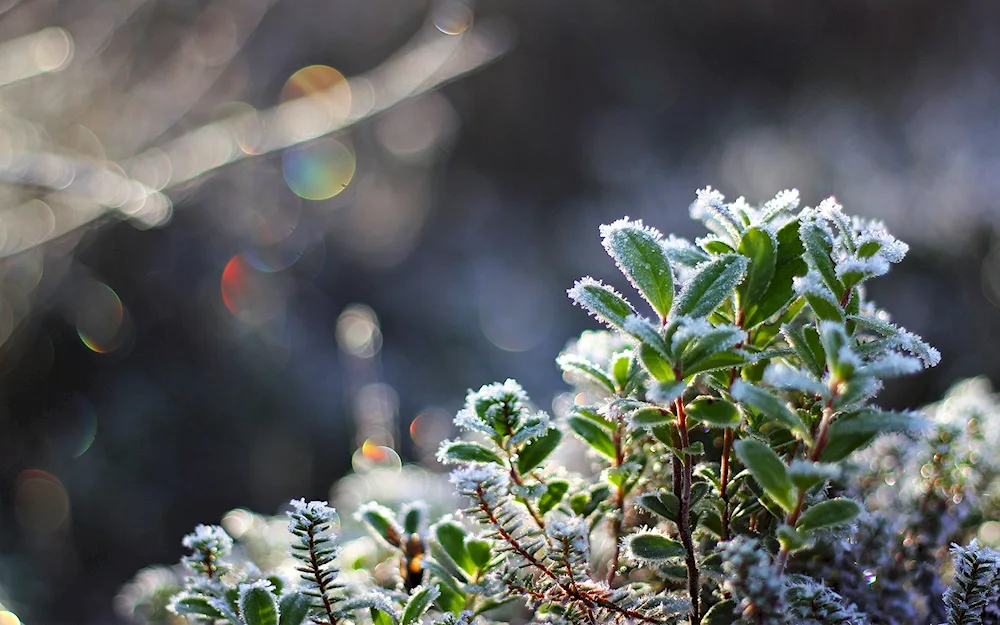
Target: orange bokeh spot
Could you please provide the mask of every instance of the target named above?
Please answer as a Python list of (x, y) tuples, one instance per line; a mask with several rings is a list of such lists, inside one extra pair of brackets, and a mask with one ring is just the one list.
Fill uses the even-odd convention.
[(247, 283), (247, 268), (245, 263), (239, 255), (232, 258), (226, 266), (222, 274), (221, 285), (221, 295), (224, 303), (231, 313), (237, 316), (240, 314), (239, 302), (246, 289)]

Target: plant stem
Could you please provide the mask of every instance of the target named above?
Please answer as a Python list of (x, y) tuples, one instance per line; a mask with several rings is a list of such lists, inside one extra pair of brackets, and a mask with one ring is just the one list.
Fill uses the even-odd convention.
[(724, 433), (722, 456), (721, 463), (720, 486), (720, 497), (723, 502), (723, 507), (721, 523), (721, 538), (724, 542), (730, 539), (730, 532), (729, 527), (731, 511), (730, 506), (728, 488), (729, 475), (730, 471), (730, 459), (734, 438), (734, 433), (732, 428), (725, 428)]
[[(833, 419), (834, 412), (832, 406), (837, 393), (834, 393), (823, 410), (818, 432), (815, 442), (809, 454), (809, 460), (817, 463), (828, 441), (828, 432)], [(800, 490), (795, 508), (787, 515), (784, 524), (790, 527), (794, 527), (802, 513), (805, 501), (806, 491)], [(787, 546), (782, 546), (779, 552), (777, 560), (777, 566), (779, 574), (785, 569), (789, 555)]]
[[(699, 574), (691, 532), (690, 521), (690, 505), (693, 470), (692, 456), (684, 451), (688, 448), (690, 444), (688, 435), (686, 413), (681, 398), (676, 398), (675, 403), (675, 408), (678, 419), (678, 429), (682, 451), (684, 458), (680, 492), (678, 496), (680, 503), (678, 528), (681, 541), (685, 551), (685, 559), (687, 570), (688, 591), (690, 596), (691, 606), (690, 621), (692, 625), (698, 625), (700, 618), (699, 600), (700, 590)], [(675, 478), (675, 487), (677, 482)]]
[[(623, 526), (625, 510), (625, 485), (623, 481), (617, 486), (615, 502), (616, 510), (612, 525), (613, 552), (605, 580), (610, 587), (613, 583), (618, 569), (620, 554), (620, 536)], [(622, 426), (618, 422), (613, 437), (615, 452), (614, 467), (620, 467), (624, 461), (624, 455), (622, 445)]]
[[(726, 542), (730, 537), (729, 525), (731, 512), (728, 489), (732, 448), (734, 441), (734, 432), (732, 428), (724, 428), (724, 434), (720, 473), (720, 497), (723, 502), (723, 508), (721, 518), (721, 539)], [(742, 307), (738, 307), (736, 315), (736, 325), (742, 328), (745, 317)], [(730, 372), (730, 376), (728, 388), (731, 389), (739, 373), (737, 367), (733, 367)], [(737, 346), (739, 348), (743, 347), (744, 343), (740, 342)], [(749, 332), (746, 342), (750, 342)]]

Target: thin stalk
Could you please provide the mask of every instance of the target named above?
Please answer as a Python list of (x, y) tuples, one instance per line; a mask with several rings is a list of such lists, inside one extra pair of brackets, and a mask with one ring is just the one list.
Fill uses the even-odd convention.
[[(693, 468), (692, 455), (683, 452), (684, 456), (682, 476), (678, 498), (680, 502), (678, 530), (680, 539), (685, 551), (685, 560), (687, 571), (688, 591), (690, 596), (691, 606), (690, 621), (692, 625), (700, 624), (700, 589), (699, 574), (691, 532), (690, 521), (690, 509)], [(675, 409), (678, 419), (678, 430), (682, 450), (688, 448), (690, 444), (687, 427), (687, 420), (682, 401), (679, 397), (675, 402)], [(677, 481), (675, 477), (675, 486)]]
[[(617, 486), (615, 501), (615, 513), (612, 523), (613, 552), (605, 580), (609, 587), (613, 584), (619, 564), (620, 554), (620, 535), (623, 528), (625, 509), (625, 485), (622, 483)], [(624, 454), (622, 446), (622, 428), (620, 422), (616, 427), (613, 437), (615, 452), (614, 467), (620, 467), (624, 462)]]

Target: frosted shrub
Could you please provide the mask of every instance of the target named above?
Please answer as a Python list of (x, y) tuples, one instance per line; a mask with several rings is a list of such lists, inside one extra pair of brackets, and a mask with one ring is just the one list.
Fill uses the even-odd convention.
[[(555, 417), (537, 409), (513, 379), (471, 391), (455, 420), (462, 437), (442, 443), (438, 460), (452, 467), (450, 485), (466, 503), (456, 514), (433, 519), (419, 501), (395, 511), (375, 502), (342, 513), (344, 523), (365, 526), (371, 537), (339, 544), (340, 516), (324, 502), (292, 501), (289, 517), (291, 569), (262, 570), (218, 528), (201, 526), (185, 540), (187, 577), (169, 608), (190, 621), (243, 625), (472, 623), (637, 624), (805, 624), (934, 623), (1000, 625), (998, 552), (970, 540), (996, 509), (996, 429), (983, 425), (997, 410), (987, 390), (974, 400), (961, 393), (923, 414), (883, 410), (873, 403), (885, 380), (936, 365), (940, 354), (865, 298), (865, 284), (902, 260), (908, 248), (877, 223), (846, 216), (833, 199), (800, 211), (798, 192), (784, 191), (758, 209), (705, 188), (691, 210), (709, 232), (692, 244), (626, 218), (601, 228), (603, 245), (640, 298), (633, 303), (609, 285), (585, 277), (568, 290), (570, 298), (607, 328), (586, 332), (557, 359), (578, 401)], [(562, 448), (586, 449), (591, 470), (577, 475), (554, 461)], [(951, 588), (942, 581), (950, 550), (955, 562)]]

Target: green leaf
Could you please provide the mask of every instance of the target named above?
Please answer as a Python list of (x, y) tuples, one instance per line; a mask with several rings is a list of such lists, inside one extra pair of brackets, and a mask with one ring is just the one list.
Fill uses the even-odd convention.
[(865, 410), (858, 413), (845, 415), (833, 422), (828, 431), (828, 443), (821, 454), (821, 460), (829, 462), (835, 462), (843, 459), (855, 451), (869, 445), (879, 434), (894, 433), (913, 433), (926, 427), (927, 421), (922, 417), (914, 413), (873, 410)]
[(260, 586), (252, 586), (244, 583), (241, 588), (239, 599), (240, 613), (245, 625), (279, 625), (279, 609), (276, 599), (270, 589)]
[(576, 434), (598, 452), (611, 459), (616, 458), (616, 452), (614, 443), (608, 432), (588, 419), (572, 415), (567, 420), (570, 427)]
[(744, 305), (745, 313), (743, 327), (752, 328), (764, 322), (782, 310), (795, 296), (793, 285), (793, 278), (805, 275), (808, 270), (808, 265), (802, 257), (805, 249), (799, 237), (799, 229), (797, 220), (792, 220), (777, 232), (778, 245), (775, 272), (766, 290), (759, 299), (749, 301)]
[(661, 382), (669, 382), (677, 379), (671, 365), (659, 352), (644, 343), (640, 345), (639, 358), (642, 364), (652, 377)]
[(467, 573), (474, 574), (477, 569), (465, 545), (466, 532), (462, 526), (455, 521), (446, 520), (437, 522), (432, 528), (436, 539), (446, 553), (457, 566)]
[(172, 605), (177, 614), (184, 616), (201, 617), (208, 617), (214, 620), (220, 620), (226, 618), (220, 611), (210, 604), (208, 598), (203, 596), (187, 595), (175, 600)]
[(712, 355), (702, 360), (695, 365), (687, 365), (683, 372), (685, 379), (689, 379), (696, 374), (724, 369), (729, 369), (733, 367), (741, 367), (749, 363), (750, 359), (748, 355), (741, 351), (724, 351)]
[(817, 317), (822, 320), (840, 322), (844, 320), (844, 315), (843, 310), (834, 296), (824, 284), (817, 283), (816, 287), (806, 291), (802, 294)]
[[(782, 329), (782, 333), (792, 349), (809, 371), (818, 378), (822, 377), (825, 369), (825, 355), (819, 342), (818, 334), (812, 326), (793, 327), (786, 324)], [(815, 351), (814, 347), (819, 347), (819, 352)]]
[(735, 442), (734, 447), (737, 456), (764, 491), (770, 497), (787, 512), (791, 512), (795, 506), (795, 500), (794, 487), (787, 473), (787, 469), (777, 454), (768, 446), (758, 441), (750, 439), (746, 439)]
[(807, 220), (800, 225), (799, 233), (810, 263), (820, 274), (832, 293), (838, 296), (844, 292), (844, 287), (836, 275), (835, 265), (831, 256), (832, 252), (832, 242), (828, 234), (815, 221)]
[(570, 408), (572, 415), (583, 417), (593, 422), (609, 432), (615, 430), (615, 424), (607, 418), (599, 413), (591, 406), (577, 406), (575, 405)]
[(603, 245), (623, 273), (660, 316), (665, 318), (669, 313), (674, 295), (674, 288), (671, 267), (658, 233), (642, 226), (640, 222), (629, 222), (622, 220), (610, 225), (602, 227)]
[(647, 493), (639, 497), (639, 503), (642, 507), (651, 512), (672, 521), (676, 522), (680, 505), (678, 497), (672, 493), (663, 491), (658, 493)]
[(789, 552), (794, 552), (803, 548), (808, 544), (807, 537), (794, 528), (787, 525), (781, 525), (777, 531), (777, 539), (782, 548)]
[(737, 610), (737, 606), (733, 600), (724, 600), (712, 606), (704, 615), (701, 620), (701, 625), (732, 625), (736, 622)]
[(670, 412), (664, 409), (656, 407), (646, 407), (635, 411), (631, 416), (630, 421), (633, 426), (639, 428), (650, 428), (656, 426), (673, 423), (676, 419)]
[(562, 439), (562, 432), (557, 428), (553, 427), (544, 434), (526, 444), (522, 450), (518, 453), (517, 468), (521, 474), (526, 474), (538, 467), (555, 451)]
[(614, 383), (611, 380), (598, 366), (584, 358), (574, 355), (564, 354), (557, 357), (557, 363), (564, 373), (568, 375), (581, 375), (586, 379), (612, 394), (616, 391)]
[(611, 369), (617, 388), (624, 388), (628, 382), (632, 358), (631, 351), (617, 352), (612, 356)]
[(730, 392), (735, 400), (748, 404), (763, 414), (778, 421), (805, 441), (812, 441), (808, 430), (796, 412), (791, 409), (787, 404), (758, 386), (746, 382), (742, 380), (735, 380)]
[(559, 505), (569, 488), (569, 483), (564, 480), (550, 480), (547, 484), (547, 491), (540, 497), (538, 505), (540, 514), (544, 515)]
[(290, 592), (281, 598), (279, 606), (279, 625), (301, 625), (306, 619), (312, 604), (312, 599), (308, 596), (300, 592)]
[(685, 408), (688, 417), (714, 427), (726, 428), (737, 427), (740, 422), (740, 415), (735, 405), (728, 401), (718, 398), (707, 396), (697, 398), (689, 404)]
[(578, 281), (568, 292), (571, 299), (577, 304), (601, 321), (615, 329), (625, 331), (625, 318), (635, 314), (634, 308), (619, 294), (610, 287), (590, 278), (585, 278)]
[(453, 442), (444, 447), (442, 453), (450, 460), (460, 462), (474, 462), (503, 464), (502, 460), (496, 453), (480, 444), (473, 442)]
[(420, 531), (420, 529), (424, 524), (426, 513), (426, 508), (420, 505), (413, 505), (405, 509), (402, 523), (404, 531), (407, 535), (411, 535)]
[(442, 559), (443, 551), (435, 544), (431, 544), (431, 550), (435, 554), (434, 558), (424, 558), (422, 561), (422, 567), (430, 573), (440, 584), (436, 584), (437, 588), (445, 587), (455, 593), (464, 594), (456, 580), (454, 574), (462, 578), (463, 582), (468, 580), (463, 571), (454, 568), (454, 572), (447, 567)]
[(775, 273), (777, 255), (776, 250), (776, 241), (770, 233), (758, 227), (751, 227), (743, 235), (739, 245), (738, 252), (749, 259), (749, 264), (746, 279), (738, 286), (741, 302), (757, 301), (764, 295)]
[[(487, 567), (492, 557), (491, 547), (489, 542), (472, 536), (468, 536), (465, 542), (466, 548), (473, 562), (479, 570)], [(568, 482), (562, 480), (558, 482), (564, 484), (563, 495), (568, 488)], [(548, 486), (549, 490), (552, 490), (554, 482), (550, 482)]]
[(685, 551), (681, 543), (670, 539), (660, 534), (651, 532), (640, 532), (627, 538), (628, 548), (631, 556), (641, 561), (658, 562), (685, 555)]
[(393, 625), (395, 621), (392, 616), (376, 608), (370, 608), (370, 614), (373, 625)]
[(746, 340), (746, 333), (734, 326), (719, 326), (699, 336), (687, 346), (681, 357), (682, 369), (686, 376), (688, 371), (699, 370), (699, 366), (703, 361), (720, 352), (727, 350), (740, 344)]
[(465, 593), (455, 586), (442, 583), (436, 585), (439, 594), (434, 603), (440, 610), (458, 615), (465, 607), (466, 603), (466, 597)]
[(857, 502), (843, 498), (834, 498), (819, 503), (805, 511), (800, 517), (796, 525), (796, 529), (802, 532), (810, 532), (823, 528), (847, 524), (860, 514), (861, 508)]
[(641, 343), (647, 345), (652, 348), (661, 356), (666, 360), (671, 360), (670, 351), (664, 338), (661, 332), (661, 327), (644, 317), (632, 316), (626, 319), (626, 327), (627, 333), (638, 339)]
[(735, 287), (743, 278), (749, 261), (745, 257), (734, 254), (727, 254), (700, 266), (697, 273), (686, 285), (675, 302), (673, 314), (695, 317), (703, 317), (708, 315), (732, 294)]
[(401, 621), (401, 625), (409, 625), (419, 622), (420, 617), (429, 609), (434, 599), (436, 599), (439, 593), (437, 589), (433, 587), (418, 587), (411, 596), (404, 609)]
[(831, 322), (822, 322), (820, 326), (820, 336), (827, 358), (827, 365), (837, 380), (846, 381), (851, 379), (860, 360), (854, 355), (850, 348), (850, 340), (845, 329), (842, 324)]

